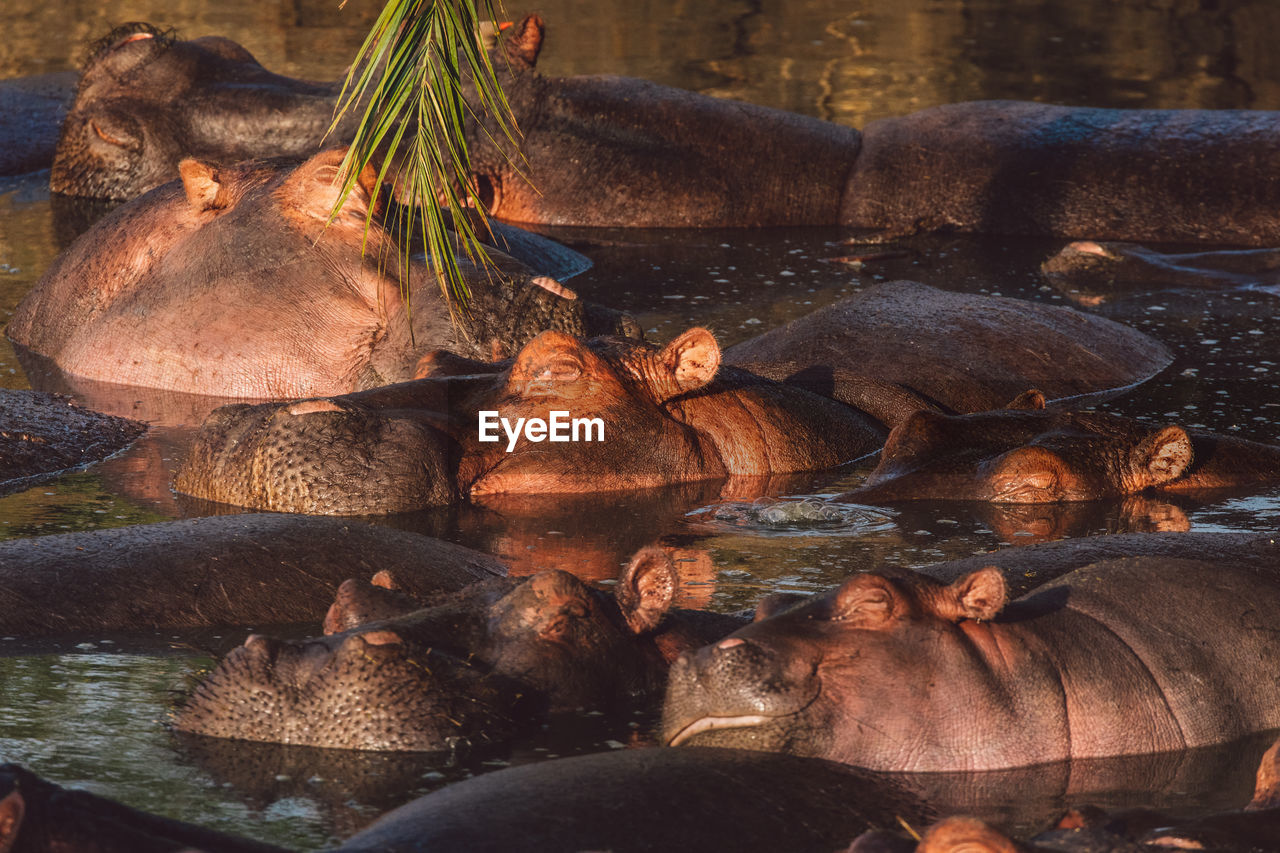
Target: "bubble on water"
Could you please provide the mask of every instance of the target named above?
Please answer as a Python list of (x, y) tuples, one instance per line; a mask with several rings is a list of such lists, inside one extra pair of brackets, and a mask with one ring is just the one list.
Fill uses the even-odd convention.
[(753, 530), (762, 534), (802, 535), (808, 533), (848, 533), (857, 534), (893, 528), (895, 513), (885, 509), (835, 501), (815, 496), (797, 496), (786, 498), (761, 497), (752, 502), (727, 502), (693, 511), (687, 516), (691, 521), (723, 530)]

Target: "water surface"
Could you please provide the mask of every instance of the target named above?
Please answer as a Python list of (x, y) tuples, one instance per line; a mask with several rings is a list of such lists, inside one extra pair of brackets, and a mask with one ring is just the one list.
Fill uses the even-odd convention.
[[(901, 0), (897, 2), (551, 2), (539, 4), (549, 30), (540, 66), (547, 74), (620, 73), (857, 125), (927, 106), (968, 99), (1009, 98), (1123, 107), (1219, 107), (1275, 109), (1280, 98), (1280, 69), (1272, 35), (1280, 31), (1280, 6), (1267, 2), (999, 2), (995, 0)], [(1156, 422), (1175, 420), (1260, 440), (1276, 440), (1278, 298), (1261, 291), (1134, 290), (1104, 301), (1052, 288), (1037, 267), (1062, 241), (945, 237), (915, 238), (891, 247), (901, 255), (855, 267), (831, 260), (850, 253), (837, 228), (703, 232), (553, 232), (592, 257), (596, 265), (572, 284), (583, 296), (635, 313), (654, 338), (664, 341), (694, 324), (709, 326), (727, 346), (875, 283), (908, 277), (944, 288), (1070, 305), (1136, 326), (1172, 347), (1177, 359), (1161, 376), (1105, 407)], [(213, 637), (157, 636), (146, 654), (116, 654), (123, 638), (74, 637), (0, 656), (0, 758), (26, 764), (60, 783), (81, 786), (151, 810), (288, 845), (315, 846), (348, 834), (388, 807), (460, 776), (515, 762), (642, 742), (650, 721), (582, 719), (555, 722), (536, 740), (499, 755), (365, 756), (175, 740), (164, 727), (175, 697), (240, 631)], [(1175, 499), (1001, 512), (952, 504), (781, 521), (748, 502), (716, 507), (715, 492), (692, 487), (580, 502), (543, 500), (384, 520), (501, 553), (521, 571), (560, 566), (603, 581), (637, 548), (659, 538), (684, 549), (684, 603), (733, 611), (774, 590), (817, 591), (881, 562), (911, 566), (1044, 539), (1170, 527), (1232, 531), (1275, 531), (1280, 488), (1203, 503)], [(316, 79), (337, 77), (354, 53), (374, 12), (369, 3), (251, 3), (43, 2), (9, 0), (0, 52), (0, 78), (72, 68), (83, 45), (119, 22), (142, 19), (176, 27), (185, 36), (223, 34), (242, 42), (271, 69)], [(123, 456), (0, 499), (0, 538), (119, 526), (220, 510), (175, 498), (166, 484), (188, 434), (158, 429)], [(1036, 798), (1037, 815), (1081, 796), (1115, 802), (1172, 803), (1188, 812), (1240, 804), (1260, 748), (1252, 744), (1215, 751), (1205, 773), (1131, 771)], [(42, 175), (0, 182), (0, 323), (55, 257), (61, 240)], [(857, 484), (870, 466), (866, 463), (767, 490), (774, 495), (829, 496)], [(0, 387), (28, 388), (28, 379), (8, 345), (0, 342)], [(994, 810), (1021, 826), (1035, 822), (1009, 805)]]

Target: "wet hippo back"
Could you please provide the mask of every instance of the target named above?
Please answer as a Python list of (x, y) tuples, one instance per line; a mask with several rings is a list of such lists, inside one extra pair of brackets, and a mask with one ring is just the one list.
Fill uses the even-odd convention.
[(1271, 178), (1280, 168), (1280, 112), (1227, 110), (1122, 110), (1055, 106), (1028, 102), (990, 101), (941, 106), (872, 123), (864, 131), (862, 152), (845, 191), (840, 224), (900, 233), (940, 230), (1012, 234), (1043, 234), (1125, 240), (1206, 241), (1244, 245), (1273, 245), (1280, 241), (1280, 187)]
[(788, 363), (796, 370), (843, 367), (880, 381), (889, 382), (956, 413), (1000, 408), (1031, 387), (1040, 389), (1051, 400), (1124, 387), (1145, 380), (1169, 363), (1171, 355), (1163, 345), (1140, 332), (1105, 319), (1063, 308), (1007, 298), (953, 293), (906, 280), (871, 287), (727, 350), (724, 359), (730, 364)]

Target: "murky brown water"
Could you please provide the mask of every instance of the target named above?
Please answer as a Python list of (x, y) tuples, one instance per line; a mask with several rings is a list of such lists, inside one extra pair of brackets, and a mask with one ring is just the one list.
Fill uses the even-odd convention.
[[(797, 111), (853, 125), (939, 103), (982, 98), (1017, 98), (1104, 106), (1280, 108), (1280, 60), (1274, 50), (1280, 6), (1270, 2), (1004, 2), (1000, 0), (798, 3), (553, 1), (539, 4), (550, 30), (540, 65), (546, 74), (621, 73)], [(562, 233), (596, 261), (573, 285), (584, 296), (634, 312), (658, 339), (704, 323), (729, 345), (877, 281), (908, 277), (946, 288), (1070, 304), (1137, 326), (1173, 347), (1178, 359), (1168, 372), (1108, 407), (1152, 420), (1175, 419), (1256, 439), (1275, 440), (1280, 299), (1264, 291), (1133, 291), (1094, 306), (1051, 288), (1036, 270), (1060, 242), (921, 237), (902, 243), (906, 255), (856, 270), (824, 260), (842, 253), (835, 229), (769, 231)], [(439, 758), (343, 756), (248, 748), (229, 754), (206, 744), (174, 742), (163, 727), (173, 694), (210, 659), (178, 637), (171, 655), (110, 655), (109, 637), (83, 637), (45, 654), (0, 657), (0, 757), (152, 810), (286, 844), (312, 847), (349, 833), (388, 806), (458, 776), (506, 763), (625, 744), (647, 723), (568, 720), (510, 755)], [(387, 520), (504, 554), (524, 570), (556, 566), (609, 578), (632, 551), (661, 534), (689, 548), (686, 601), (726, 610), (746, 606), (771, 589), (825, 589), (851, 571), (886, 562), (914, 566), (1050, 536), (1085, 536), (1140, 528), (1155, 517), (1180, 519), (1193, 530), (1275, 530), (1280, 489), (1201, 504), (1181, 501), (1050, 509), (1028, 519), (955, 506), (844, 515), (819, 521), (771, 524), (754, 520), (755, 512), (698, 512), (714, 498), (694, 488), (583, 505), (552, 501), (514, 515), (500, 506)], [(220, 33), (239, 40), (273, 70), (315, 78), (335, 77), (353, 54), (374, 12), (369, 3), (250, 3), (42, 2), (7, 0), (0, 78), (71, 68), (83, 44), (119, 22), (142, 19), (175, 26), (186, 36)], [(168, 471), (182, 449), (184, 433), (159, 431), (105, 464), (0, 499), (0, 538), (116, 526), (216, 511), (177, 500), (167, 489)], [(44, 175), (0, 183), (0, 323), (58, 252)], [(1116, 783), (1092, 799), (1173, 801), (1189, 809), (1236, 805), (1260, 747), (1217, 750), (1205, 763), (1213, 773), (1150, 775), (1148, 784)], [(856, 468), (785, 487), (783, 494), (832, 494), (856, 482), (865, 471)], [(27, 379), (8, 346), (0, 343), (0, 387), (27, 387)], [(230, 633), (202, 644), (234, 643), (243, 635)]]

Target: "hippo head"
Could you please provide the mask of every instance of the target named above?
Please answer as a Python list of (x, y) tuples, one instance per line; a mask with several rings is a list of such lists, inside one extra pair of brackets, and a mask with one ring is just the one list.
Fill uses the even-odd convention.
[(1004, 606), (1007, 590), (1000, 570), (988, 566), (947, 585), (902, 569), (855, 575), (830, 592), (783, 610), (767, 599), (758, 610), (756, 621), (714, 644), (682, 655), (671, 667), (662, 726), (662, 740), (667, 743), (751, 748), (833, 758), (873, 769), (927, 770), (929, 762), (942, 760), (952, 767), (965, 766), (965, 753), (947, 754), (956, 726), (969, 726), (968, 716), (975, 712), (962, 697), (986, 676), (971, 655), (972, 640), (964, 635), (977, 622), (994, 618)]
[(206, 158), (225, 163), (261, 156), (304, 156), (315, 151), (330, 122), (336, 94), (333, 86), (286, 78), (267, 71), (242, 46), (220, 36), (181, 40), (146, 23), (121, 25), (92, 46), (83, 69), (76, 97), (65, 119), (53, 161), (50, 183), (52, 191), (65, 195), (126, 200), (175, 178), (179, 161), (185, 157)]
[[(431, 606), (366, 623), (362, 619), (394, 613), (397, 605), (375, 595), (373, 605), (361, 603), (369, 591), (349, 581), (325, 621), (329, 628), (351, 626), (339, 633), (306, 641), (279, 641), (256, 635), (229, 654), (198, 688), (176, 718), (178, 730), (223, 737), (331, 747), (392, 750), (431, 750), (446, 747), (449, 738), (500, 739), (537, 711), (608, 707), (650, 692), (660, 684), (667, 660), (653, 638), (670, 605), (678, 580), (673, 562), (657, 548), (640, 552), (620, 579), (616, 597), (591, 589), (565, 571), (548, 571), (527, 578), (486, 581), (435, 601)], [(382, 574), (379, 583), (394, 584), (394, 578)]]
[(1108, 413), (1010, 409), (954, 417), (920, 410), (892, 429), (878, 465), (863, 486), (845, 496), (850, 500), (871, 503), (917, 500), (963, 500), (1021, 504), (1085, 501), (1137, 493), (1149, 488), (1167, 485), (1181, 477), (1192, 463), (1193, 447), (1190, 435), (1180, 426), (1154, 427)]
[[(523, 348), (499, 380), (478, 416), (477, 435), (467, 438), (468, 453), (459, 476), (472, 495), (531, 492), (576, 493), (650, 487), (720, 475), (724, 470), (715, 458), (706, 458), (694, 428), (682, 420), (672, 401), (706, 386), (717, 376), (720, 350), (713, 336), (705, 329), (693, 328), (662, 348), (631, 340), (600, 338), (587, 341), (554, 331), (544, 332)], [(542, 422), (564, 434), (541, 437), (526, 427), (513, 442), (501, 424), (514, 425)], [(485, 426), (488, 436), (499, 436), (497, 441), (478, 440)], [(553, 417), (564, 421), (564, 428), (552, 427)]]

